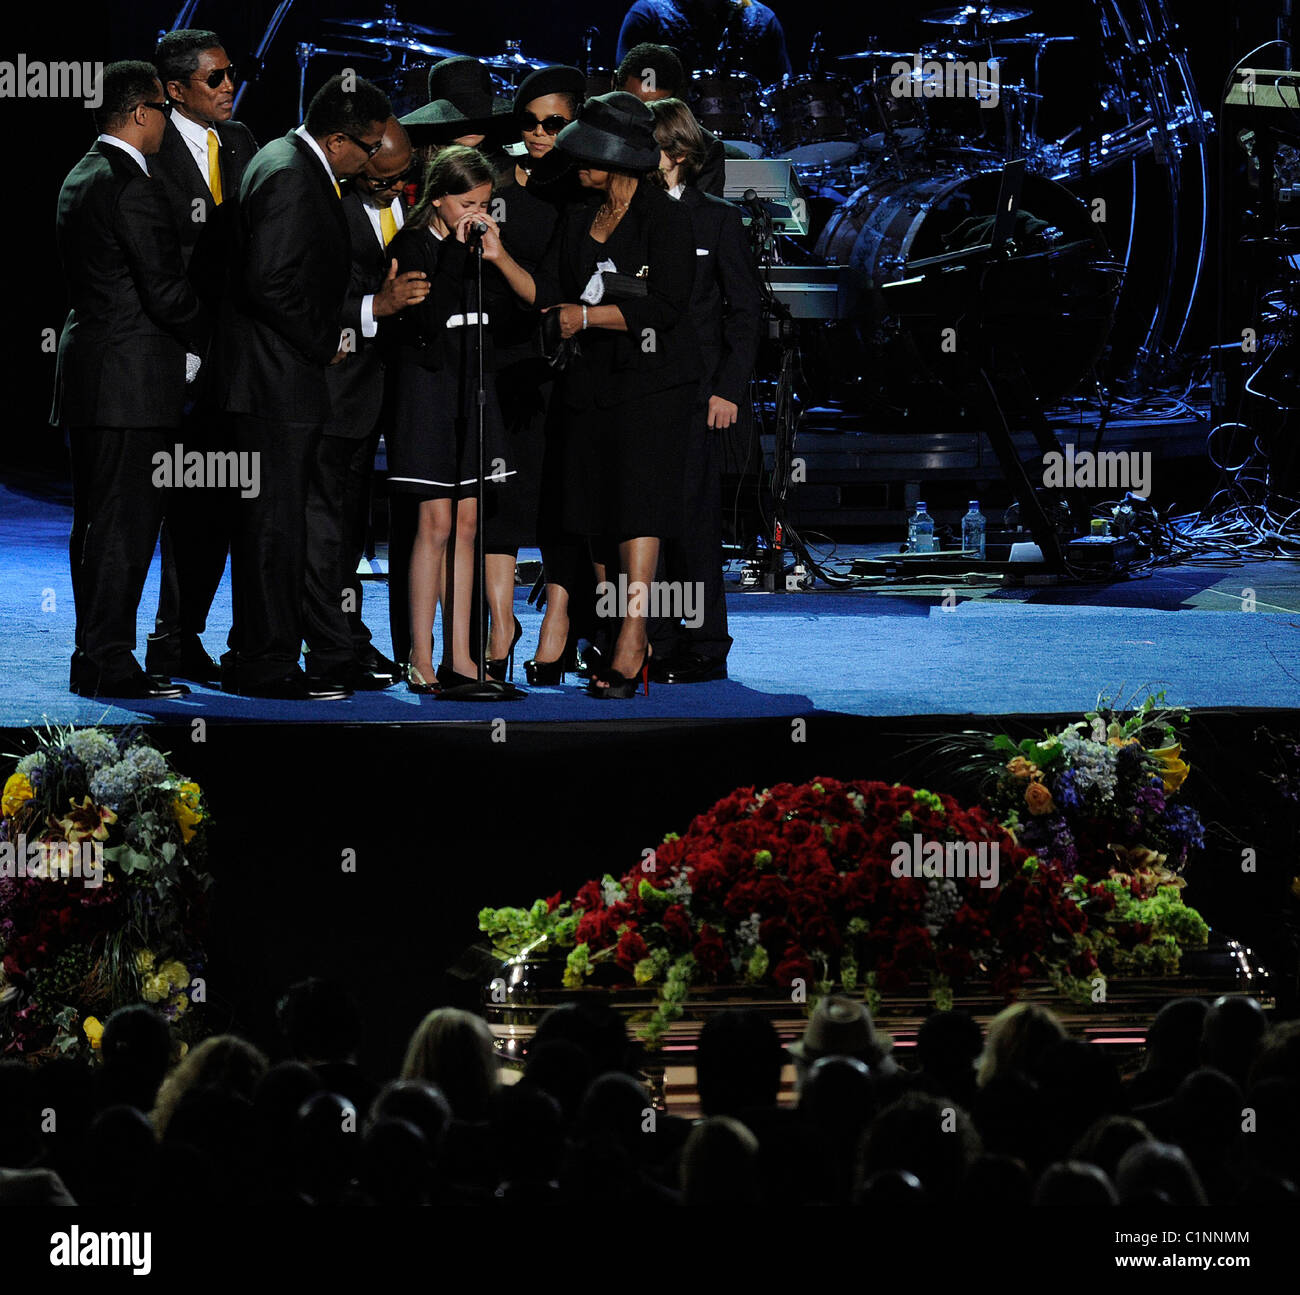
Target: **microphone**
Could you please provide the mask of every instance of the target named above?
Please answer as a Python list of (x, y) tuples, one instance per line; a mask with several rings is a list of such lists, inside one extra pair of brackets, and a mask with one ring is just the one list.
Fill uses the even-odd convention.
[(475, 221), (469, 225), (466, 237), (466, 242), (471, 243), (478, 239), (488, 231), (489, 227), (487, 224), (481, 221)]

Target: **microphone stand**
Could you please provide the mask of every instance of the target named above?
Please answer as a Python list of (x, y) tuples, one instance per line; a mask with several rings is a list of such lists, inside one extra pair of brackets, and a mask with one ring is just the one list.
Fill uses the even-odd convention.
[[(480, 636), (477, 681), (440, 690), (437, 700), (479, 702), (523, 700), (528, 694), (511, 683), (487, 678), (485, 665), (487, 644), (486, 570), (484, 528), (485, 411), (486, 393), (484, 374), (484, 317), (482, 240), (480, 235), (473, 240), (476, 271), (476, 329), (477, 337), (476, 388), (477, 478), (476, 490), (477, 510), (475, 541), (475, 594)], [(454, 554), (449, 568), (454, 586)]]

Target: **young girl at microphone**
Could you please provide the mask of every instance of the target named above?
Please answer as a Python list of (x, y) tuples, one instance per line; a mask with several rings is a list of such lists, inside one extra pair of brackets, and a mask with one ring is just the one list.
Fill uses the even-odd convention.
[[(476, 228), (491, 204), (494, 176), (490, 163), (476, 149), (451, 145), (433, 157), (419, 200), (388, 249), (400, 273), (421, 269), (432, 287), (424, 301), (394, 317), (390, 326), (390, 361), (395, 367), (393, 424), (388, 440), (389, 490), (411, 496), (419, 503), (409, 555), (410, 654), (407, 668), (408, 688), (427, 694), (478, 677), (477, 656), (470, 643), (479, 460), (477, 439), (479, 303), (477, 295)], [(484, 475), (486, 489), (496, 488), (512, 474), (502, 455), (505, 437), (497, 399), (489, 319), (493, 297), (501, 300), (505, 290), (493, 265), (483, 264)], [(433, 660), (433, 625), (441, 606), (443, 649), (436, 677)], [(389, 573), (403, 566), (399, 553)], [(392, 586), (389, 597), (401, 597), (400, 589)]]

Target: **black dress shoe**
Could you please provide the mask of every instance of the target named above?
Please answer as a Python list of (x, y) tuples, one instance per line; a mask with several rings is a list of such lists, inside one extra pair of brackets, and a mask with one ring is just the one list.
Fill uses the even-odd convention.
[(706, 657), (696, 653), (680, 653), (662, 664), (657, 675), (651, 675), (659, 682), (669, 684), (700, 683), (727, 679), (726, 659)]
[(219, 684), (221, 677), (221, 668), (205, 649), (198, 634), (175, 634), (166, 636), (150, 636), (147, 645), (145, 667), (148, 674), (164, 677), (176, 677), (207, 685)]
[(362, 653), (359, 659), (362, 669), (378, 675), (390, 675), (395, 682), (405, 678), (405, 673), (402, 667), (372, 647), (367, 651)]
[(78, 695), (128, 700), (173, 700), (182, 698), (190, 693), (190, 688), (165, 678), (141, 672), (114, 680), (101, 679), (93, 683), (76, 679), (70, 680), (70, 691)]
[(363, 668), (348, 678), (347, 683), (354, 691), (381, 691), (395, 686), (399, 681), (397, 675), (389, 672)]
[(324, 679), (313, 679), (300, 672), (295, 672), (278, 679), (245, 685), (237, 688), (228, 687), (223, 679), (223, 691), (236, 691), (245, 696), (275, 700), (310, 701), (343, 700), (352, 696), (352, 689), (342, 684)]

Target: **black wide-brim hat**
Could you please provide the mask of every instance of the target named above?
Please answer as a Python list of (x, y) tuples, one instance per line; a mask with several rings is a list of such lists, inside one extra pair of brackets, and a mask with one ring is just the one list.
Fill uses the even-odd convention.
[(456, 127), (456, 134), (489, 134), (513, 116), (513, 105), (510, 100), (496, 94), (490, 71), (476, 59), (465, 55), (442, 60), (430, 68), (427, 81), (429, 104), (400, 119), (403, 125), (418, 131), (424, 128)]
[(564, 65), (557, 65), (535, 69), (521, 82), (514, 95), (513, 112), (518, 117), (529, 102), (548, 95), (565, 94), (573, 96), (577, 104), (581, 105), (586, 96), (587, 78), (578, 68)]
[(588, 100), (580, 107), (578, 118), (562, 128), (556, 138), (556, 147), (582, 163), (630, 171), (651, 171), (660, 165), (661, 151), (654, 133), (655, 117), (650, 108), (629, 92), (615, 91)]
[(508, 106), (506, 114), (484, 117), (470, 117), (454, 103), (445, 99), (436, 99), (399, 119), (403, 126), (417, 133), (423, 128), (441, 128), (440, 133), (449, 137), (470, 134), (486, 133), (489, 126), (500, 125), (503, 115), (510, 115)]

